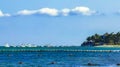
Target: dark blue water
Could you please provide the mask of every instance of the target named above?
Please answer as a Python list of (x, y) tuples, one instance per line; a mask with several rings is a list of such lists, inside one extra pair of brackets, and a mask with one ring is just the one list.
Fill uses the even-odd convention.
[(47, 51), (33, 52), (29, 52), (23, 51), (25, 52), (0, 52), (0, 67), (84, 67), (93, 66), (91, 67), (96, 66), (107, 67), (111, 66), (113, 67), (118, 66), (115, 64), (120, 63), (120, 52), (85, 52), (77, 51), (79, 52), (69, 51)]

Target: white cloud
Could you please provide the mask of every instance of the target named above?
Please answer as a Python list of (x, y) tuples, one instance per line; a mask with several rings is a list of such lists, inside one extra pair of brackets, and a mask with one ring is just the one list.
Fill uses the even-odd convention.
[(63, 16), (73, 15), (74, 14), (75, 15), (79, 15), (90, 16), (97, 13), (96, 11), (92, 10), (89, 8), (88, 7), (84, 7), (80, 6), (81, 7), (76, 7), (72, 9), (67, 9), (69, 8), (62, 9), (62, 11), (61, 12)]
[(18, 15), (29, 15), (38, 14), (45, 15), (54, 16), (58, 16), (58, 14), (59, 14), (57, 9), (49, 8), (40, 8), (42, 9), (34, 10), (22, 10), (17, 12)]
[(64, 9), (62, 9), (61, 14), (62, 12), (63, 16), (68, 16), (70, 12), (70, 9), (66, 8)]
[(37, 13), (44, 14), (52, 16), (58, 16), (59, 14), (57, 9), (51, 8), (43, 8), (37, 11), (39, 12)]
[(31, 15), (36, 13), (36, 10), (21, 10), (23, 11), (18, 11), (17, 14), (20, 15)]
[(76, 7), (72, 9), (72, 12), (78, 14), (86, 15), (89, 16), (96, 13), (96, 11), (92, 10), (87, 7)]
[(7, 13), (3, 13), (0, 9), (0, 17), (8, 16), (12, 16), (11, 15)]

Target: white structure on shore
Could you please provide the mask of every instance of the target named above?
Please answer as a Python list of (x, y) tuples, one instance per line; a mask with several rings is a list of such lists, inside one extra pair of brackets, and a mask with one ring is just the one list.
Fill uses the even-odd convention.
[(38, 47), (36, 45), (32, 44), (22, 44), (17, 47)]
[(9, 47), (11, 46), (7, 43), (6, 45), (5, 43), (5, 47)]
[(17, 46), (13, 45), (9, 45), (7, 42), (4, 46), (5, 47), (37, 47), (37, 45), (33, 44), (22, 44)]

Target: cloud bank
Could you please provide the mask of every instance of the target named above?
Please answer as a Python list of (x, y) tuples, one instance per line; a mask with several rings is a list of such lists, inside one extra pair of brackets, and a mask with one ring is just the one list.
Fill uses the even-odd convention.
[(63, 16), (74, 15), (72, 14), (77, 15), (81, 15), (88, 16), (92, 15), (96, 13), (96, 11), (89, 9), (91, 8), (85, 7), (76, 7), (72, 9), (67, 8), (60, 10), (53, 8), (43, 8), (36, 10), (22, 10), (18, 12), (17, 11), (17, 15), (32, 15), (37, 14), (42, 15), (55, 16)]
[(4, 12), (0, 11), (0, 17), (7, 16), (14, 16), (15, 15), (19, 16), (23, 15), (21, 16), (32, 15), (39, 15), (52, 16), (67, 16), (76, 15), (80, 15), (87, 16), (96, 15), (97, 11), (91, 9), (87, 7), (81, 6), (77, 6), (79, 7), (71, 8), (73, 9), (65, 8), (60, 10), (53, 8), (43, 8), (35, 10), (26, 10), (28, 9), (21, 10), (17, 12), (12, 15), (11, 15), (7, 13), (2, 13)]

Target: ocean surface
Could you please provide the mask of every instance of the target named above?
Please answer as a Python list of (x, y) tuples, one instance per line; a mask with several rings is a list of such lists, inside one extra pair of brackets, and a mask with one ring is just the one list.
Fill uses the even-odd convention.
[[(42, 48), (44, 47), (34, 48), (14, 48), (16, 47), (9, 48), (11, 47), (7, 48), (2, 48), (4, 47), (0, 48), (0, 67), (90, 67), (88, 66), (95, 67), (116, 67), (120, 65), (120, 48), (106, 48), (98, 47), (100, 48), (96, 47), (65, 47), (67, 48), (61, 47), (51, 47), (53, 48), (48, 47)], [(108, 51), (101, 51), (103, 50), (110, 50)], [(82, 51), (83, 50), (85, 51)]]

